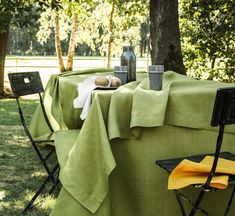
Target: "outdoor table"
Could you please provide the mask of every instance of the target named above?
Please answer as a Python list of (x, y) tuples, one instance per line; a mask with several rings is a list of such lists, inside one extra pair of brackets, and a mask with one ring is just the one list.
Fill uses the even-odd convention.
[[(217, 88), (233, 85), (211, 81), (199, 81), (193, 78), (177, 74), (169, 71), (164, 73), (163, 80), (163, 91), (157, 91), (149, 90), (149, 82), (147, 73), (140, 73), (137, 77), (137, 81), (129, 83), (114, 90), (94, 90), (92, 104), (86, 120), (83, 122), (78, 118), (82, 110), (73, 108), (73, 101), (77, 96), (77, 82), (83, 80), (91, 74), (71, 74), (67, 76), (53, 76), (49, 81), (45, 91), (45, 100), (50, 119), (56, 129), (69, 129), (82, 128), (77, 136), (65, 136), (61, 135), (56, 137), (55, 144), (61, 168), (60, 175), (60, 180), (63, 186), (51, 215), (86, 216), (90, 215), (105, 216), (129, 216), (180, 215), (180, 211), (173, 191), (167, 190), (167, 174), (154, 163), (158, 159), (186, 156), (214, 151), (217, 136), (217, 132), (215, 128), (210, 127), (210, 123), (215, 95)], [(224, 191), (219, 191), (215, 194), (208, 194), (209, 199), (205, 198), (202, 206), (209, 208), (213, 215), (222, 215), (228, 193)], [(40, 115), (39, 108), (34, 114), (31, 124), (31, 130), (36, 137), (47, 132)], [(235, 127), (227, 127), (222, 148), (235, 153)], [(185, 193), (195, 197), (196, 191), (192, 188), (184, 189)], [(231, 212), (235, 211), (232, 207)]]

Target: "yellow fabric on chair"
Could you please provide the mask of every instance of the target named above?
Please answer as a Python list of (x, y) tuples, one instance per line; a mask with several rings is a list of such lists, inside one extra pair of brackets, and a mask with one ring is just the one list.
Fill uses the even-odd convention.
[[(168, 189), (177, 189), (185, 187), (192, 184), (201, 184), (206, 182), (207, 178), (212, 166), (213, 160), (214, 158), (211, 156), (207, 156), (199, 163), (197, 163), (186, 159), (181, 162), (172, 172), (169, 177), (168, 182)], [(231, 175), (235, 175), (235, 162), (233, 161), (228, 160), (220, 158), (219, 158), (216, 171), (216, 174), (212, 179), (210, 186), (221, 189), (225, 189), (226, 188), (228, 184), (229, 174)]]

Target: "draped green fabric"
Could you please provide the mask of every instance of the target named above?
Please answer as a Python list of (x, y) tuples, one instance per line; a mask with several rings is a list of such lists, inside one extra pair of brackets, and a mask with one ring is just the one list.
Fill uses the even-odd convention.
[[(99, 76), (103, 76), (109, 74), (113, 74), (113, 69), (100, 68), (102, 69), (93, 69), (62, 73), (63, 74), (53, 74), (49, 80), (45, 89), (44, 98), (44, 102), (47, 114), (54, 130), (65, 129), (73, 129), (80, 128), (83, 122), (80, 120), (79, 116), (81, 112), (81, 109), (74, 110), (73, 105), (73, 100), (78, 96), (77, 89), (77, 83), (81, 82), (89, 76), (94, 75)], [(40, 107), (38, 107), (29, 125), (30, 131), (33, 137), (37, 137), (50, 132), (45, 121), (42, 117)], [(74, 119), (77, 119), (77, 122), (74, 122)]]
[[(47, 109), (60, 130), (64, 124), (69, 129), (81, 127), (80, 134), (70, 135), (58, 135), (56, 139), (57, 153), (61, 166), (60, 179), (63, 186), (51, 215), (86, 216), (90, 215), (105, 216), (126, 216), (181, 215), (173, 193), (167, 190), (167, 174), (154, 164), (156, 160), (172, 157), (178, 157), (200, 153), (206, 153), (214, 150), (217, 132), (215, 128), (210, 128), (210, 122), (215, 95), (217, 88), (232, 85), (211, 81), (199, 81), (193, 78), (177, 74), (169, 71), (164, 73), (163, 80), (163, 91), (157, 91), (149, 90), (149, 83), (147, 73), (137, 73), (137, 80), (120, 87), (116, 90), (94, 90), (92, 104), (88, 116), (84, 122), (79, 121), (80, 110), (72, 108), (72, 100), (77, 97), (76, 87), (78, 81), (80, 82), (90, 74), (77, 75), (57, 78), (57, 84), (51, 79), (46, 89), (45, 98), (53, 96)], [(223, 202), (227, 192), (221, 191), (219, 196), (212, 196), (201, 204), (208, 207), (214, 215), (221, 215)], [(228, 150), (235, 151), (235, 127), (227, 127), (223, 147)], [(35, 134), (40, 135), (42, 124), (35, 125), (33, 121), (40, 120), (40, 115), (36, 112), (32, 122), (31, 127)], [(185, 192), (195, 196), (195, 191), (189, 189)]]

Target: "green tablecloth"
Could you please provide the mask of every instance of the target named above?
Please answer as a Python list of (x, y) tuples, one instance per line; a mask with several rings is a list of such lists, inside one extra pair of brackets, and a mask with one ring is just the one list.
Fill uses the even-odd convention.
[[(171, 157), (182, 156), (211, 151), (214, 147), (216, 140), (216, 131), (210, 127), (210, 121), (216, 88), (229, 85), (210, 81), (198, 81), (190, 77), (182, 76), (172, 72), (165, 72), (163, 82), (163, 91), (155, 91), (149, 90), (147, 74), (139, 74), (140, 81), (133, 82), (123, 86), (115, 91), (95, 91), (91, 108), (87, 118), (83, 124), (79, 136), (75, 137), (61, 135), (56, 137), (56, 145), (61, 147), (57, 149), (59, 156), (67, 151), (67, 156), (63, 158), (60, 177), (63, 187), (51, 215), (90, 215), (94, 214), (99, 216), (122, 215), (132, 216), (137, 215), (141, 216), (162, 215), (180, 215), (173, 192), (167, 190), (167, 174), (155, 165), (155, 160)], [(52, 108), (51, 117), (57, 124), (59, 128), (75, 128), (81, 126), (79, 118), (79, 110), (73, 109), (71, 101), (76, 97), (76, 87), (76, 82), (80, 80), (80, 76), (60, 77), (56, 84), (50, 81), (45, 94), (45, 100), (53, 95), (48, 108)], [(227, 193), (221, 191), (218, 199), (207, 200), (202, 204), (210, 207), (214, 215), (221, 215), (221, 197)], [(234, 151), (235, 135), (234, 127), (229, 127), (225, 136), (224, 148)], [(36, 126), (30, 126), (35, 135), (42, 135), (40, 124)], [(36, 112), (33, 121), (41, 119)], [(62, 148), (67, 142), (71, 149), (66, 146), (66, 151)], [(187, 190), (188, 193), (196, 193), (191, 190)], [(211, 208), (217, 203), (217, 208)]]
[[(109, 74), (113, 74), (113, 69), (108, 69), (102, 68), (98, 69), (85, 70), (74, 72), (69, 72), (61, 74), (55, 74), (51, 76), (45, 89), (44, 98), (44, 102), (46, 111), (50, 121), (54, 130), (69, 129), (74, 129), (81, 128), (83, 121), (80, 120), (81, 109), (73, 109), (73, 100), (78, 96), (77, 87), (77, 83), (81, 82), (89, 76), (94, 75), (99, 76), (103, 76)], [(37, 137), (50, 132), (50, 131), (41, 115), (41, 111), (40, 107), (38, 107), (30, 123), (30, 129), (32, 136)]]

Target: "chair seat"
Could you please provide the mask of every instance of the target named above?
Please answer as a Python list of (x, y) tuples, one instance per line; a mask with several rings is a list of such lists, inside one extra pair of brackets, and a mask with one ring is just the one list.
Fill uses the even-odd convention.
[[(213, 155), (215, 154), (200, 154), (202, 155), (197, 155), (185, 157), (176, 158), (161, 160), (157, 160), (156, 163), (158, 165), (164, 169), (169, 173), (171, 173), (176, 166), (185, 159), (195, 162), (199, 163), (199, 162), (203, 160), (206, 155), (214, 156)], [(235, 161), (235, 154), (234, 154), (230, 152), (220, 152), (220, 158), (223, 158), (229, 160)], [(235, 184), (235, 176), (231, 175), (230, 174), (228, 185), (230, 186), (234, 186)]]
[(54, 146), (55, 132), (53, 132), (51, 133), (45, 134), (41, 136), (37, 137), (34, 138), (34, 141), (43, 145), (43, 146), (45, 145), (49, 145), (47, 144)]
[[(217, 88), (211, 121), (211, 127), (219, 127), (214, 154), (204, 154), (186, 157), (161, 160), (157, 160), (156, 164), (167, 171), (170, 175), (168, 187), (169, 189), (173, 189), (182, 214), (184, 216), (189, 215), (190, 216), (194, 216), (197, 210), (206, 215), (210, 214), (200, 206), (206, 192), (212, 192), (217, 190), (217, 187), (225, 190), (228, 182), (228, 187), (233, 187), (224, 212), (224, 215), (228, 215), (233, 199), (235, 192), (235, 176), (234, 167), (235, 155), (229, 152), (220, 152), (222, 145), (225, 126), (235, 124), (235, 86), (231, 87)], [(195, 201), (177, 190), (190, 185), (200, 188), (200, 192), (198, 193)], [(183, 199), (193, 206), (192, 207), (188, 215), (183, 203)], [(216, 177), (221, 180), (221, 177), (225, 177), (223, 183), (217, 182), (213, 182), (213, 177)], [(178, 166), (184, 159), (191, 161), (192, 163), (186, 161), (186, 165)], [(206, 162), (207, 158), (203, 159), (206, 155), (210, 156), (214, 156), (214, 158), (210, 158), (210, 162)], [(216, 175), (216, 169), (222, 173), (228, 173), (221, 175)], [(222, 160), (218, 161), (219, 158), (227, 159), (224, 161)], [(199, 172), (195, 171), (200, 167)], [(222, 167), (217, 167), (219, 163)], [(210, 165), (212, 160), (213, 166)], [(194, 165), (190, 168), (190, 164)], [(174, 174), (176, 178), (172, 177)], [(188, 162), (189, 166), (186, 166)], [(185, 171), (182, 169), (186, 168)], [(229, 181), (227, 182), (228, 177)]]

